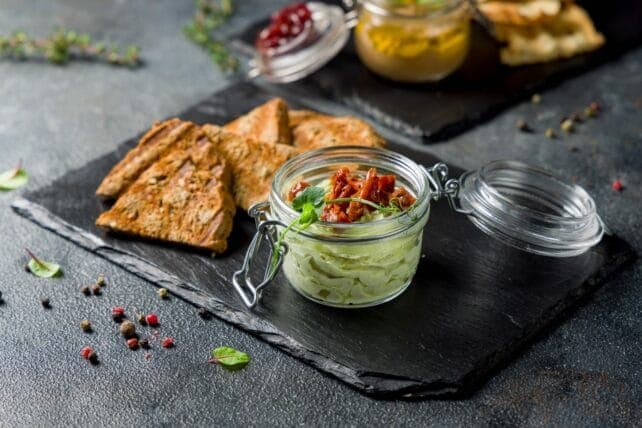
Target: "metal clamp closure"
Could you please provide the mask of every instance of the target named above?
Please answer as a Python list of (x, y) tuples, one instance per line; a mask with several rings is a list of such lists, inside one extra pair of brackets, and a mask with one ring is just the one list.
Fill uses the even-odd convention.
[(465, 214), (470, 214), (470, 211), (462, 208), (459, 202), (458, 194), (460, 189), (460, 184), (459, 180), (452, 178), (448, 178), (449, 171), (447, 165), (441, 162), (429, 167), (424, 167), (430, 184), (431, 192), (431, 198), (435, 201), (445, 197), (454, 211)]
[[(234, 273), (232, 279), (233, 285), (246, 306), (251, 309), (257, 304), (261, 294), (261, 290), (274, 279), (283, 262), (283, 258), (289, 248), (282, 242), (278, 254), (274, 254), (277, 235), (277, 226), (287, 227), (285, 224), (277, 220), (268, 220), (266, 213), (269, 208), (269, 202), (262, 202), (252, 206), (249, 210), (249, 215), (253, 217), (256, 223), (257, 231), (249, 245), (241, 269)], [(251, 268), (260, 250), (261, 246), (264, 241), (268, 242), (272, 256), (270, 257), (263, 273), (263, 279), (258, 285), (254, 285), (250, 274)]]

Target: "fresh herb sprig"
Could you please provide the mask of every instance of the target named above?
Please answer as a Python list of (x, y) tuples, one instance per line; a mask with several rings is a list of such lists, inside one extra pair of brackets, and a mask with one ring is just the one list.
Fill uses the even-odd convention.
[(25, 249), (31, 258), (27, 265), (29, 271), (38, 277), (43, 278), (51, 278), (56, 277), (61, 275), (62, 273), (60, 265), (52, 262), (48, 262), (43, 260), (39, 258), (32, 252), (28, 249)]
[(0, 173), (0, 190), (5, 191), (14, 190), (24, 185), (28, 182), (28, 175), (26, 171), (22, 166), (21, 161), (16, 167), (10, 170)]
[(219, 347), (211, 351), (211, 357), (210, 362), (221, 365), (231, 370), (237, 370), (243, 368), (249, 363), (250, 359), (248, 354), (230, 347)]
[(25, 31), (17, 31), (8, 37), (0, 36), (0, 56), (19, 60), (43, 58), (54, 64), (63, 65), (74, 59), (80, 59), (101, 61), (119, 66), (136, 67), (140, 65), (140, 50), (137, 46), (131, 45), (123, 49), (116, 45), (107, 45), (103, 43), (94, 43), (90, 35), (85, 33), (80, 34), (74, 31), (62, 29), (57, 29), (47, 37), (37, 38), (30, 36)]
[(196, 10), (191, 22), (184, 26), (183, 31), (188, 38), (208, 52), (214, 64), (224, 71), (232, 71), (236, 69), (238, 65), (238, 61), (230, 52), (225, 43), (213, 35), (214, 31), (228, 20), (233, 13), (233, 0), (196, 0)]

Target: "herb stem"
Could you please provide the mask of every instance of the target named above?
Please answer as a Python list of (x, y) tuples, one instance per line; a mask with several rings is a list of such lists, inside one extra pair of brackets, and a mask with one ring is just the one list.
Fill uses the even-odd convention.
[(25, 249), (28, 254), (41, 268), (45, 269), (47, 268), (41, 260), (32, 252), (27, 248), (25, 248)]

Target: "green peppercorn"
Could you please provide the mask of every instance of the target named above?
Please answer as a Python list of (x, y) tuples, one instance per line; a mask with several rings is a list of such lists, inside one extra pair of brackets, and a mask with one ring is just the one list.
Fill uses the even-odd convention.
[(125, 337), (128, 338), (134, 336), (136, 332), (136, 329), (134, 323), (128, 320), (124, 320), (121, 324), (119, 329), (121, 334)]
[(92, 328), (90, 321), (86, 319), (83, 319), (80, 323), (80, 325), (81, 329), (85, 332), (91, 332)]
[(533, 94), (531, 98), (531, 102), (534, 104), (540, 104), (541, 100), (541, 96), (540, 95), (536, 93), (537, 94)]
[(169, 294), (167, 289), (165, 288), (159, 288), (157, 291), (157, 293), (161, 299), (165, 299), (168, 298)]
[(103, 275), (99, 275), (97, 279), (96, 284), (97, 285), (101, 287), (103, 287), (106, 283), (105, 279)]
[(567, 133), (572, 133), (574, 130), (574, 124), (572, 120), (567, 118), (563, 120), (560, 126), (563, 131)]
[(555, 131), (551, 128), (547, 128), (545, 132), (545, 136), (550, 139), (552, 139), (556, 137)]
[(531, 130), (530, 126), (529, 126), (525, 120), (521, 119), (519, 119), (516, 125), (518, 130), (525, 132), (530, 132)]
[(147, 323), (145, 319), (145, 315), (143, 314), (138, 314), (137, 317), (138, 322), (142, 325), (146, 325)]

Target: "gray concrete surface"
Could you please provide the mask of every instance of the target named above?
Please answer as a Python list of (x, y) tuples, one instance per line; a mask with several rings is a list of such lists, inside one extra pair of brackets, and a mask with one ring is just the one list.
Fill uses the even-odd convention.
[[(640, 290), (642, 265), (639, 261), (624, 270), (467, 400), (418, 402), (378, 401), (367, 398), (247, 334), (217, 320), (202, 321), (193, 306), (176, 299), (158, 301), (154, 287), (18, 217), (8, 208), (15, 193), (0, 193), (0, 287), (6, 303), (0, 307), (0, 426), (103, 425), (136, 426), (189, 424), (194, 425), (501, 425), (622, 426), (639, 424), (642, 389), (640, 372), (642, 301)], [(173, 0), (0, 0), (0, 35), (19, 27), (43, 35), (54, 25), (64, 25), (124, 44), (132, 42), (142, 46), (146, 67), (133, 71), (89, 63), (74, 63), (62, 68), (41, 63), (0, 61), (0, 170), (10, 169), (21, 159), (31, 174), (30, 190), (114, 148), (119, 142), (147, 127), (151, 121), (177, 113), (227, 83), (224, 76), (212, 67), (207, 56), (183, 38), (180, 29), (191, 13), (193, 2)], [(451, 141), (426, 148), (446, 161), (471, 168), (495, 158), (521, 159), (555, 170), (585, 187), (595, 197), (599, 210), (612, 231), (626, 238), (640, 252), (642, 248), (640, 225), (642, 170), (642, 49), (542, 93), (542, 104), (523, 103)], [(174, 335), (177, 345), (172, 351), (154, 350), (151, 361), (121, 346), (108, 309), (118, 304), (161, 312), (164, 333)], [(542, 136), (544, 129), (595, 99), (605, 105), (603, 115), (580, 126), (576, 134), (551, 141)], [(206, 363), (210, 348), (227, 344), (248, 351), (254, 360), (244, 371), (231, 373)], [(40, 280), (23, 272), (25, 246), (64, 265), (65, 277), (53, 281)], [(229, 32), (277, 7), (282, 1), (241, 1)], [(80, 286), (93, 280), (101, 272), (110, 280), (102, 296), (86, 298), (77, 291)], [(98, 350), (102, 363), (94, 368), (79, 358), (79, 348), (89, 343)], [(525, 118), (539, 133), (523, 135), (514, 128), (519, 118)], [(96, 333), (86, 336), (78, 328), (79, 319), (88, 317), (95, 323)], [(44, 294), (51, 298), (53, 309), (44, 312), (38, 300)], [(609, 184), (620, 177), (627, 189), (615, 194)]]

